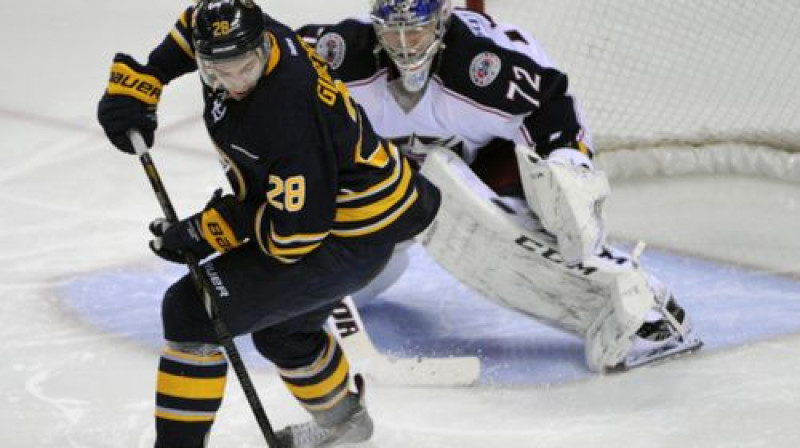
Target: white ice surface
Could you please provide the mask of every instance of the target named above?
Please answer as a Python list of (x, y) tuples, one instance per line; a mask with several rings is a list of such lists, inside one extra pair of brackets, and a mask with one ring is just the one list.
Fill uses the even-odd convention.
[[(164, 36), (184, 2), (147, 0), (136, 2), (85, 0), (53, 2), (29, 1), (4, 4), (3, 82), (0, 86), (0, 264), (0, 421), (0, 446), (14, 448), (43, 447), (146, 447), (152, 444), (152, 401), (157, 352), (153, 347), (92, 327), (64, 306), (57, 292), (74, 277), (112, 268), (150, 269), (154, 262), (146, 247), (146, 223), (160, 212), (136, 159), (112, 151), (96, 123), (95, 110), (114, 51), (124, 50), (141, 59)], [(377, 423), (374, 447), (731, 447), (800, 447), (800, 336), (790, 336), (721, 351), (706, 352), (675, 362), (624, 374), (552, 386), (503, 387), (441, 390), (371, 388), (369, 402)], [(628, 239), (643, 238), (665, 248), (798, 277), (800, 266), (798, 187), (763, 180), (691, 178), (617, 183), (609, 212), (615, 235)], [(178, 210), (185, 213), (202, 205), (214, 187), (225, 182), (210, 154), (199, 116), (198, 79), (191, 77), (171, 85), (161, 104), (158, 146), (154, 155)], [(214, 434), (212, 447), (255, 447), (264, 445), (233, 377)], [(295, 25), (305, 20), (325, 21), (361, 11), (367, 1), (314, 2), (267, 2), (275, 16)], [(269, 369), (253, 369), (254, 379), (276, 427), (305, 418)]]

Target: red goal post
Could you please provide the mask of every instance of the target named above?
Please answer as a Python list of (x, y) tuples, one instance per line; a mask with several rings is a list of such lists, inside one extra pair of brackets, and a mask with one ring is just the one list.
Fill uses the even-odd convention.
[(470, 9), (475, 11), (484, 12), (484, 0), (466, 0), (466, 8)]

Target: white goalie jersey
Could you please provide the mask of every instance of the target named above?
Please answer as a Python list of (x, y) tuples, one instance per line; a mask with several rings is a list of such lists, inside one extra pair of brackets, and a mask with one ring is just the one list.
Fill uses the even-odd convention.
[(404, 147), (407, 157), (418, 160), (424, 157), (425, 145), (407, 144), (419, 141), (428, 144), (435, 142), (461, 143), (454, 148), (469, 165), (475, 160), (478, 150), (498, 138), (535, 148), (544, 157), (554, 148), (571, 147), (588, 151), (591, 146), (589, 136), (575, 100), (568, 92), (566, 75), (555, 68), (538, 43), (527, 33), (514, 27), (495, 23), (488, 17), (479, 13), (456, 9), (443, 40), (443, 46), (433, 63), (432, 77), (420, 98), (404, 98), (403, 93), (393, 86), (398, 81), (398, 73), (385, 53), (376, 51), (379, 45), (369, 19), (349, 19), (334, 25), (308, 25), (298, 31), (328, 61), (336, 77), (344, 81), (357, 101), (364, 109), (377, 133)]

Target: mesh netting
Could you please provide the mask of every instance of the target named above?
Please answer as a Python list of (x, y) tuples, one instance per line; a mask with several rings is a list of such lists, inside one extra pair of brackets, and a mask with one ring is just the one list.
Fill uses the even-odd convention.
[(785, 151), (800, 151), (800, 3), (796, 0), (579, 0), (486, 0), (486, 10), (498, 21), (512, 23), (525, 29), (540, 41), (557, 65), (570, 75), (571, 88), (579, 98), (594, 134), (595, 146), (601, 151), (642, 147), (715, 145), (732, 142), (764, 146)]

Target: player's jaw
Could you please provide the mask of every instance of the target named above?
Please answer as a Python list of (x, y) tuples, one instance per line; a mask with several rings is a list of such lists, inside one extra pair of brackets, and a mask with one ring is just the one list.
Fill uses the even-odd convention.
[(263, 60), (253, 51), (239, 57), (214, 64), (214, 69), (216, 76), (220, 83), (234, 100), (240, 100), (246, 97), (254, 88), (263, 74), (264, 66)]

